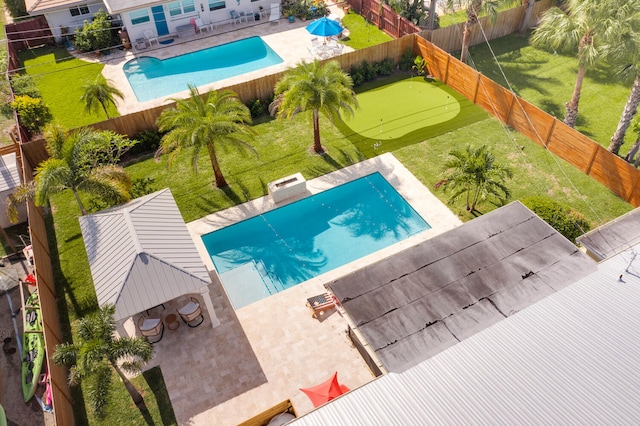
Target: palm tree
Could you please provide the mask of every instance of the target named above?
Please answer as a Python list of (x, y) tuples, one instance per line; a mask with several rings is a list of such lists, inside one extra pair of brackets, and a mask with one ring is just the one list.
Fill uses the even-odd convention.
[(105, 113), (108, 120), (110, 118), (108, 113), (107, 106), (109, 103), (116, 107), (114, 97), (117, 97), (124, 101), (124, 95), (116, 88), (112, 86), (110, 82), (100, 75), (92, 82), (89, 82), (83, 86), (84, 93), (81, 98), (85, 105), (85, 111), (90, 113), (98, 110), (99, 106), (101, 106)]
[(109, 131), (97, 131), (85, 128), (68, 133), (59, 125), (51, 125), (45, 130), (46, 148), (51, 157), (43, 162), (36, 168), (34, 181), (25, 185), (8, 198), (7, 214), (8, 218), (17, 218), (17, 205), (30, 199), (34, 199), (37, 206), (44, 206), (51, 195), (68, 189), (72, 191), (83, 216), (87, 212), (80, 197), (80, 192), (86, 192), (100, 198), (110, 204), (118, 204), (130, 200), (131, 180), (126, 171), (115, 164), (126, 150), (136, 143)]
[(219, 189), (228, 185), (223, 175), (217, 158), (216, 143), (231, 143), (245, 148), (255, 153), (254, 149), (240, 138), (251, 138), (256, 134), (251, 127), (251, 118), (249, 109), (239, 100), (234, 92), (228, 90), (220, 91), (210, 91), (204, 99), (199, 93), (196, 87), (189, 85), (190, 97), (183, 100), (173, 99), (176, 103), (176, 108), (166, 109), (158, 118), (157, 123), (160, 131), (169, 133), (162, 137), (161, 145), (156, 154), (171, 153), (171, 158), (184, 148), (192, 148), (192, 161), (196, 174), (198, 170), (198, 161), (202, 149), (206, 149), (208, 153), (214, 173), (215, 183)]
[(618, 64), (618, 75), (624, 80), (633, 82), (630, 93), (624, 108), (617, 127), (611, 139), (608, 150), (617, 155), (624, 142), (624, 138), (640, 103), (640, 1), (634, 0), (621, 5), (618, 11), (618, 19), (612, 22), (616, 26), (609, 29), (609, 37), (603, 49), (614, 64)]
[(529, 24), (535, 3), (535, 0), (522, 0), (522, 5), (527, 7), (526, 9), (519, 27), (518, 32), (519, 34), (524, 35), (529, 28)]
[(325, 152), (320, 140), (319, 113), (323, 113), (331, 119), (335, 116), (340, 117), (340, 112), (346, 112), (351, 117), (358, 106), (357, 99), (353, 90), (353, 82), (350, 76), (341, 69), (338, 61), (331, 61), (322, 66), (317, 60), (311, 63), (302, 62), (296, 67), (287, 71), (283, 77), (277, 82), (274, 91), (276, 98), (268, 108), (272, 114), (276, 113), (278, 118), (291, 118), (297, 114), (308, 111), (312, 111), (314, 134), (313, 152), (320, 154)]
[(467, 18), (463, 27), (463, 34), (460, 60), (466, 63), (468, 55), (472, 27), (478, 23), (478, 15), (482, 13), (488, 15), (493, 23), (497, 18), (498, 8), (518, 3), (521, 0), (447, 0), (447, 8), (451, 11), (464, 8), (466, 11)]
[(479, 201), (484, 200), (491, 195), (496, 197), (499, 201), (503, 202), (510, 198), (510, 191), (504, 184), (507, 178), (512, 178), (512, 171), (506, 166), (496, 163), (495, 158), (486, 145), (476, 148), (467, 145), (465, 150), (454, 150), (449, 153), (451, 157), (444, 166), (447, 173), (441, 184), (444, 190), (451, 189), (453, 193), (448, 202), (449, 206), (465, 195), (466, 211), (474, 212)]
[(117, 338), (115, 334), (116, 327), (113, 317), (115, 310), (114, 305), (110, 304), (101, 308), (98, 312), (81, 319), (78, 325), (76, 343), (65, 343), (57, 345), (52, 360), (58, 365), (70, 368), (69, 383), (74, 384), (85, 383), (89, 390), (90, 403), (97, 416), (101, 417), (108, 402), (113, 370), (118, 374), (137, 406), (143, 402), (143, 397), (125, 375), (123, 371), (134, 374), (140, 372), (142, 367), (152, 358), (152, 346), (146, 339), (139, 337), (134, 338), (126, 337)]
[(534, 32), (531, 41), (535, 47), (553, 51), (570, 52), (577, 52), (578, 66), (578, 71), (573, 93), (571, 100), (565, 104), (566, 109), (564, 123), (574, 128), (577, 119), (579, 102), (582, 86), (587, 70), (595, 66), (604, 56), (601, 47), (605, 37), (610, 28), (615, 28), (615, 16), (622, 0), (566, 0), (566, 12), (556, 6), (546, 11), (539, 25)]

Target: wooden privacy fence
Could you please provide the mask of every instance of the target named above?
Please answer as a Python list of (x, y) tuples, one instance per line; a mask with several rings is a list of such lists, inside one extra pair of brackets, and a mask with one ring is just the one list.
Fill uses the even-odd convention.
[(612, 154), (596, 142), (519, 97), (421, 37), (415, 36), (417, 52), (428, 61), (431, 74), (503, 122), (571, 164), (581, 171), (597, 180), (623, 199), (636, 207), (640, 206), (640, 171), (616, 155)]
[[(27, 204), (27, 212), (29, 224), (31, 242), (33, 250), (34, 271), (36, 275), (40, 303), (43, 320), (43, 332), (50, 376), (55, 421), (56, 425), (74, 426), (75, 422), (71, 395), (68, 384), (68, 374), (66, 369), (58, 366), (49, 361), (57, 345), (64, 342), (59, 319), (55, 285), (53, 274), (44, 216), (42, 208), (36, 206), (30, 200)], [(23, 171), (26, 182), (33, 180), (32, 168), (23, 152)]]
[[(471, 27), (470, 46), (477, 45), (485, 42), (485, 38), (491, 40), (511, 34), (517, 31), (524, 16), (527, 6), (521, 6), (500, 12), (495, 22), (491, 24), (491, 19), (487, 16), (479, 18), (479, 25), (474, 25)], [(431, 31), (425, 30), (420, 32), (420, 36), (434, 44), (447, 52), (451, 52), (461, 50), (462, 38), (464, 23), (460, 23)], [(530, 26), (536, 24), (546, 10), (556, 5), (557, 0), (542, 0), (535, 3), (529, 23)]]
[(399, 38), (412, 33), (420, 32), (422, 29), (405, 18), (399, 15), (388, 5), (378, 0), (350, 0), (349, 4), (351, 8), (371, 23), (395, 38)]
[(45, 44), (56, 44), (44, 15), (35, 17), (35, 18), (5, 25), (9, 62), (8, 70), (11, 73), (18, 69), (19, 65), (17, 59), (17, 52), (26, 48), (31, 48)]

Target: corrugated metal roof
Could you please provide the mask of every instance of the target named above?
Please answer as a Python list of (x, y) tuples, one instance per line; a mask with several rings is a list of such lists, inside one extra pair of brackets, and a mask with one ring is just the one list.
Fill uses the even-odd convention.
[(628, 213), (577, 238), (577, 242), (583, 246), (600, 261), (622, 251), (623, 251), (636, 244), (640, 243), (640, 208), (636, 208)]
[(8, 191), (21, 185), (20, 173), (17, 164), (16, 153), (10, 153), (0, 157), (0, 192)]
[[(345, 395), (295, 421), (294, 425), (379, 425), (472, 424), (503, 425), (537, 424), (552, 425), (581, 424), (637, 424), (640, 417), (640, 370), (638, 366), (640, 350), (640, 278), (625, 272), (632, 254), (625, 252), (597, 265), (597, 270), (573, 284), (545, 298), (524, 310), (482, 331), (439, 354), (400, 374), (391, 373)], [(624, 281), (617, 281), (622, 272)]]
[(120, 320), (185, 294), (200, 292), (202, 288), (210, 283), (210, 278), (169, 189), (164, 189), (115, 208), (109, 209), (90, 215), (80, 217), (80, 223), (99, 305), (110, 303), (116, 304), (115, 320)]
[(381, 261), (334, 281), (329, 286), (389, 372), (400, 372), (411, 367), (532, 304), (573, 282), (595, 269), (595, 263), (575, 246), (519, 202), (515, 202)]

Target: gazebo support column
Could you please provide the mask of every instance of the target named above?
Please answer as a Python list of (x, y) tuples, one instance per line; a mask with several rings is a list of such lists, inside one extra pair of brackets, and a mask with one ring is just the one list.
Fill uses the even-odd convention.
[(202, 288), (201, 294), (203, 298), (208, 312), (210, 317), (211, 323), (212, 328), (214, 328), (221, 324), (216, 315), (213, 305), (210, 292), (207, 286)]

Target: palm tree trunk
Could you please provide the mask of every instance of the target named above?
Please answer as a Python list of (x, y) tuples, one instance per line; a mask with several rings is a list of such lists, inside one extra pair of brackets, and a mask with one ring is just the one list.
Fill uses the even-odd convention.
[[(638, 153), (640, 149), (640, 138), (638, 138), (632, 146), (625, 158), (626, 161), (630, 163), (634, 162), (634, 158)], [(640, 160), (640, 156), (638, 156), (635, 161), (635, 166), (637, 167)]]
[(107, 108), (104, 102), (100, 101), (102, 102), (100, 102), (106, 115), (107, 119), (109, 119), (110, 118), (108, 113)]
[(466, 8), (467, 20), (464, 26), (463, 30), (463, 34), (461, 54), (460, 60), (465, 63), (467, 62), (468, 52), (470, 43), (471, 29), (472, 26), (478, 23), (478, 13), (481, 9), (483, 0), (473, 0), (471, 4)]
[(130, 395), (135, 404), (139, 405), (145, 401), (142, 396), (132, 383), (129, 380), (115, 363), (111, 363), (112, 367), (115, 369)]
[(523, 0), (523, 5), (527, 4), (527, 9), (526, 9), (519, 27), (518, 33), (522, 35), (525, 34), (529, 27), (529, 24), (535, 2), (535, 0)]
[(433, 31), (434, 30), (435, 20), (437, 1), (438, 0), (431, 0), (430, 2), (429, 15), (429, 29)]
[(631, 91), (614, 135), (612, 136), (608, 150), (616, 155), (624, 142), (624, 137), (627, 130), (630, 125), (632, 119), (636, 113), (638, 106), (640, 103), (640, 75), (638, 75), (634, 81)]
[(72, 188), (72, 191), (78, 204), (80, 208), (82, 216), (87, 215), (87, 211), (84, 206), (79, 195), (79, 194), (75, 188)]
[(216, 187), (220, 188), (228, 186), (228, 184), (221, 171), (218, 161), (214, 146), (211, 143), (207, 145), (207, 148), (211, 163), (214, 173)]
[(576, 81), (572, 97), (570, 101), (564, 105), (566, 109), (564, 123), (573, 128), (577, 120), (578, 110), (578, 106), (580, 98), (582, 84), (587, 70), (585, 66), (579, 66), (578, 72)]
[(319, 118), (319, 111), (316, 109), (314, 109), (313, 112), (314, 137), (314, 141), (313, 148), (314, 152), (320, 154), (324, 153), (324, 150), (322, 146), (320, 141)]

